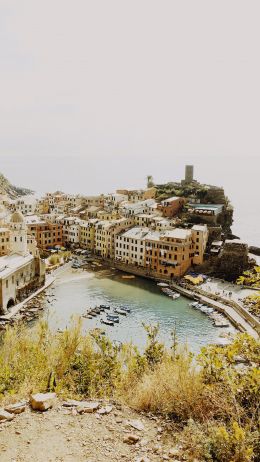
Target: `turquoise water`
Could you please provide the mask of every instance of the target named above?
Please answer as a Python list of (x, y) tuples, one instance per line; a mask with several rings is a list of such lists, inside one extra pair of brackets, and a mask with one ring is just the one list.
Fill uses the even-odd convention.
[(112, 340), (118, 340), (122, 342), (131, 341), (143, 349), (146, 341), (146, 336), (142, 323), (151, 324), (160, 323), (160, 338), (169, 346), (171, 339), (171, 333), (176, 325), (177, 336), (180, 343), (187, 343), (192, 351), (199, 351), (201, 346), (217, 341), (221, 330), (214, 327), (211, 320), (204, 314), (189, 306), (191, 300), (181, 297), (174, 301), (162, 293), (159, 287), (154, 282), (140, 278), (129, 280), (123, 280), (120, 274), (116, 274), (111, 277), (103, 277), (99, 274), (87, 273), (80, 270), (73, 273), (70, 268), (60, 275), (55, 282), (46, 292), (45, 306), (48, 308), (45, 313), (49, 320), (51, 327), (63, 329), (68, 326), (72, 315), (81, 315), (90, 307), (102, 304), (108, 304), (112, 307), (128, 306), (132, 312), (126, 316), (120, 316), (120, 323), (113, 326), (106, 326), (100, 322), (103, 313), (96, 318), (90, 319), (82, 318), (84, 330), (88, 330), (98, 326), (103, 328)]

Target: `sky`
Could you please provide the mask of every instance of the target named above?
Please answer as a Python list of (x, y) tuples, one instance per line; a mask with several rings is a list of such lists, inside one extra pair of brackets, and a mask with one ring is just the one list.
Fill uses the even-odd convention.
[(182, 179), (185, 164), (194, 163), (196, 179), (225, 186), (244, 222), (250, 214), (255, 228), (260, 223), (259, 194), (260, 148), (260, 55), (259, 0), (219, 0), (215, 2), (207, 0), (46, 0), (0, 0), (0, 170), (14, 183), (42, 191), (61, 189), (71, 192), (94, 193), (111, 191), (119, 187), (142, 187), (147, 174), (152, 174), (157, 182)]

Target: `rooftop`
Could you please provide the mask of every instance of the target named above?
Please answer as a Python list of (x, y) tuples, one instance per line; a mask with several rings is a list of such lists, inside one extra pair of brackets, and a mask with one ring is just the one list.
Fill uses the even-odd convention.
[(0, 257), (0, 279), (5, 278), (10, 274), (11, 274), (18, 269), (31, 261), (34, 257), (30, 254), (26, 255), (27, 256), (22, 256), (18, 254), (14, 254), (12, 255), (11, 255)]

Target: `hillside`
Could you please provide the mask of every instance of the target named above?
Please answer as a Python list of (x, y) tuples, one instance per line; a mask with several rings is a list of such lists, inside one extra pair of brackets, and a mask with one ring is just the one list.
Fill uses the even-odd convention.
[(6, 177), (1, 173), (0, 174), (0, 194), (2, 194), (6, 195), (12, 199), (14, 199), (20, 196), (21, 196), (33, 193), (32, 192), (31, 190), (27, 188), (19, 187), (12, 185)]

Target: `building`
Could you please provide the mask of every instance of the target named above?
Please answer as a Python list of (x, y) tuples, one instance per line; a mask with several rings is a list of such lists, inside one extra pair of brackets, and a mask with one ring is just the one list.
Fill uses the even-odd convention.
[(33, 291), (42, 285), (45, 279), (45, 268), (44, 264), (39, 257), (33, 237), (29, 238), (29, 248), (28, 246), (27, 225), (21, 212), (14, 212), (11, 217), (9, 226), (10, 232), (10, 245), (9, 254), (4, 256), (0, 257), (0, 313), (6, 313), (10, 307), (21, 301)]
[(147, 227), (134, 227), (125, 232), (121, 233), (116, 236), (115, 247), (115, 259), (124, 263), (144, 267), (145, 265), (145, 241), (146, 237), (150, 234), (150, 229)]
[(91, 219), (87, 221), (83, 220), (80, 223), (80, 247), (83, 247), (82, 248), (90, 251), (93, 252), (95, 247), (95, 240), (96, 224), (100, 221), (97, 219)]
[(186, 208), (187, 208), (188, 217), (194, 222), (196, 219), (203, 223), (216, 224), (218, 223), (218, 219), (221, 214), (223, 210), (223, 204), (203, 204), (189, 203)]
[(0, 227), (0, 256), (8, 255), (10, 252), (10, 231), (8, 227)]
[(191, 228), (192, 234), (192, 235), (194, 255), (192, 259), (192, 264), (194, 265), (198, 265), (203, 263), (205, 253), (209, 234), (208, 229), (206, 225), (195, 225)]
[(133, 220), (128, 218), (121, 218), (121, 219), (109, 221), (101, 221), (96, 224), (95, 229), (96, 227), (95, 238), (95, 253), (105, 258), (115, 258), (115, 243), (117, 234), (133, 225)]
[(20, 211), (23, 215), (34, 214), (36, 210), (37, 205), (37, 201), (35, 197), (29, 196), (25, 196), (23, 197), (13, 201), (11, 205), (11, 210), (14, 211)]
[(170, 278), (175, 277), (181, 277), (190, 267), (192, 263), (193, 249), (192, 234), (191, 230), (186, 230), (178, 228), (160, 233), (156, 232), (151, 235), (149, 239), (146, 239), (145, 254), (145, 262), (147, 269), (160, 277)]
[(194, 179), (194, 166), (192, 165), (186, 165), (185, 168), (185, 183), (191, 183)]
[(26, 221), (28, 234), (34, 237), (37, 243), (38, 248), (42, 250), (46, 250), (53, 247), (57, 246), (61, 246), (64, 244), (63, 239), (63, 229), (62, 224), (58, 223), (53, 223), (49, 221), (42, 220), (36, 216), (31, 216), (33, 217), (27, 216)]
[(157, 207), (156, 201), (153, 199), (146, 199), (145, 201), (141, 201), (133, 203), (128, 202), (124, 202), (119, 206), (119, 210), (122, 215), (126, 217), (133, 217), (134, 215), (143, 214), (153, 214)]
[(158, 210), (162, 212), (163, 217), (171, 218), (178, 214), (182, 209), (185, 203), (185, 198), (179, 197), (171, 197), (165, 200), (164, 200), (157, 206)]

